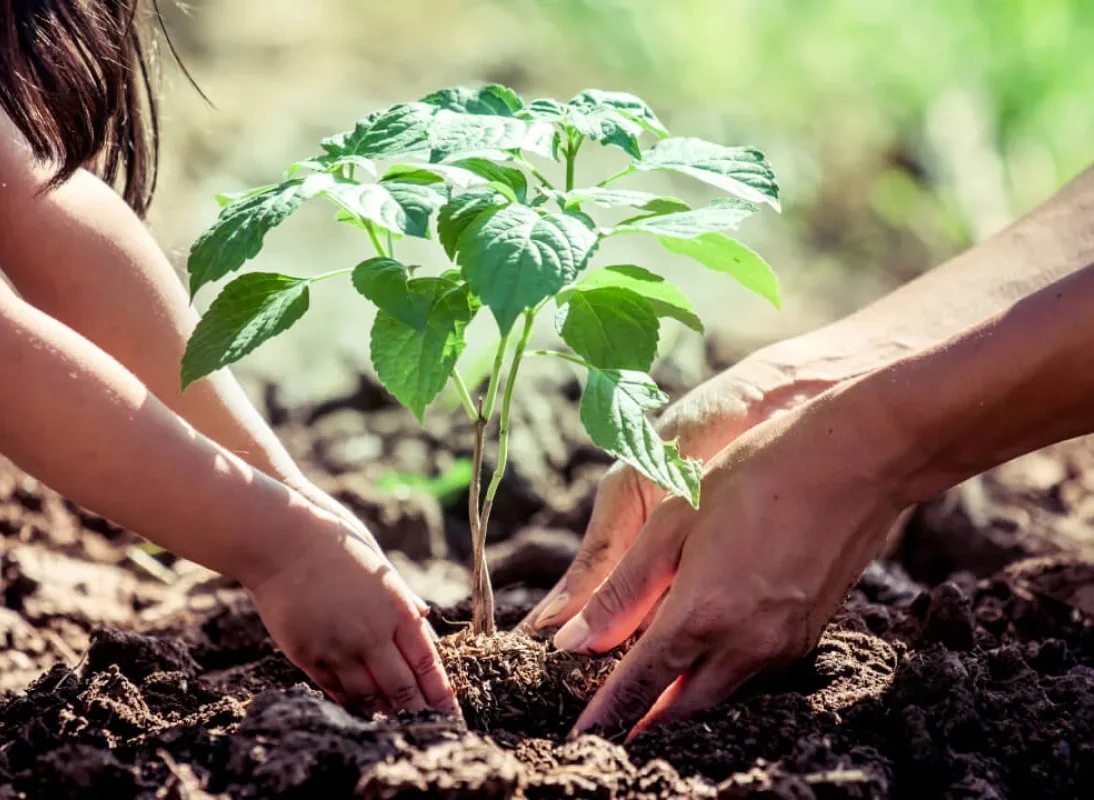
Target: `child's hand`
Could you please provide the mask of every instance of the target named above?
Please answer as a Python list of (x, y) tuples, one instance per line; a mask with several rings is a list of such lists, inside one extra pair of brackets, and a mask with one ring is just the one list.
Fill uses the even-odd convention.
[(433, 643), (434, 634), (424, 616), (425, 608), (370, 539), (348, 531), (339, 536), (322, 532), (299, 553), (288, 557), (287, 563), (264, 576), (244, 581), (268, 630), (292, 662), (302, 669), (338, 702), (358, 710), (419, 710), (431, 707), (456, 715), (461, 714)]

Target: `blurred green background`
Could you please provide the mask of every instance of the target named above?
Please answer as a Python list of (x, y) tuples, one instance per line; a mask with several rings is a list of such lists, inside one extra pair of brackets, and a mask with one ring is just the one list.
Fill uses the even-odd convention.
[[(585, 87), (631, 91), (648, 100), (674, 134), (700, 136), (727, 144), (754, 144), (767, 152), (782, 182), (785, 213), (760, 215), (745, 225), (740, 237), (763, 253), (782, 278), (785, 308), (779, 313), (724, 278), (672, 260), (654, 244), (630, 241), (602, 255), (599, 264), (636, 260), (665, 271), (685, 289), (710, 321), (746, 347), (816, 326), (849, 311), (996, 231), (1046, 198), (1094, 160), (1094, 4), (1086, 0), (834, 0), (398, 0), (197, 0), (186, 9), (161, 2), (169, 31), (185, 63), (214, 105), (207, 105), (174, 68), (165, 67), (163, 172), (151, 223), (181, 267), (190, 242), (216, 215), (215, 194), (270, 182), (290, 161), (312, 154), (320, 137), (346, 128), (370, 110), (448, 85), (499, 81), (530, 98), (547, 95), (566, 99)], [(345, 366), (365, 363), (370, 313), (362, 299), (332, 286), (318, 292), (300, 330), (267, 345), (237, 368), (243, 376), (291, 377), (301, 395), (326, 394), (349, 379)], [(271, 234), (255, 268), (306, 274), (352, 265), (369, 249), (360, 232), (333, 223), (328, 209), (315, 208)], [(580, 167), (590, 178), (616, 166), (607, 152)], [(662, 177), (643, 186), (686, 194), (685, 183)]]

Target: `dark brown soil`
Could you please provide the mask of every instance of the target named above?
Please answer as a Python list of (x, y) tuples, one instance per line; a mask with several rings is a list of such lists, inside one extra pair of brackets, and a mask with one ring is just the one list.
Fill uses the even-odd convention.
[[(355, 717), (326, 700), (272, 645), (242, 590), (192, 565), (133, 549), (140, 540), (75, 507), (0, 461), (0, 798), (336, 798), (340, 797), (715, 798), (1094, 798), (1094, 529), (1094, 444), (1082, 439), (1014, 463), (921, 508), (889, 563), (871, 565), (812, 654), (779, 675), (758, 680), (729, 701), (691, 720), (643, 733), (622, 746), (591, 735), (567, 742), (564, 736), (616, 656), (581, 660), (514, 633), (486, 641), (462, 632), (465, 607), (436, 608), (443, 654), (471, 728), (437, 714)], [(310, 409), (284, 409), (271, 391), (271, 414), (296, 452), (334, 491), (380, 520), (381, 534), (404, 549), (399, 564), (422, 593), (436, 600), (460, 596), (466, 558), (459, 504), (445, 510), (433, 498), (385, 496), (368, 488), (352, 455), (373, 449), (388, 465), (436, 473), (467, 450), (466, 430), (441, 414), (422, 432), (364, 379), (356, 395)], [(524, 438), (496, 546), (502, 627), (513, 625), (570, 558), (604, 461), (579, 442), (569, 386), (559, 383), (534, 387), (535, 409), (521, 411), (541, 433)], [(348, 448), (352, 436), (376, 437), (369, 447)]]

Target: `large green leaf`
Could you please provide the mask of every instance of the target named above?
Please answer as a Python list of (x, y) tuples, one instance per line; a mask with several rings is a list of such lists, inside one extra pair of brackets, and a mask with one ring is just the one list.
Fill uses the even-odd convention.
[(507, 198), (490, 187), (478, 187), (453, 198), (439, 210), (437, 227), (439, 239), (449, 258), (454, 260), (460, 245), (460, 238), (465, 229), (480, 216), (508, 204)]
[(566, 343), (589, 363), (596, 367), (639, 370), (648, 370), (656, 356), (659, 334), (659, 324), (657, 315), (649, 301), (626, 287), (609, 286), (601, 288), (580, 288), (567, 292), (556, 319), (558, 332)]
[(595, 444), (631, 466), (668, 492), (685, 498), (694, 506), (698, 508), (702, 473), (701, 465), (697, 460), (681, 458), (676, 443), (663, 441), (645, 414), (664, 405), (668, 400), (649, 376), (639, 371), (589, 368), (588, 379), (581, 401), (580, 414), (584, 426)]
[(610, 287), (623, 288), (640, 295), (649, 302), (657, 316), (673, 318), (700, 333), (704, 331), (703, 325), (690, 301), (674, 284), (642, 267), (631, 265), (615, 265), (593, 271), (583, 279), (572, 289), (567, 290), (558, 297), (564, 302), (572, 291), (584, 291)]
[(360, 219), (370, 221), (384, 229), (396, 233), (424, 238), (429, 238), (429, 222), (433, 212), (440, 208), (448, 200), (448, 190), (444, 181), (426, 182), (399, 178), (364, 184), (347, 181), (336, 181), (323, 192), (347, 212)]
[(508, 332), (522, 311), (557, 293), (565, 285), (573, 281), (586, 264), (597, 242), (596, 234), (577, 218), (563, 214), (541, 215), (527, 206), (511, 205), (478, 217), (460, 235), (457, 261), (473, 292), (491, 308), (502, 332)]
[(757, 205), (735, 198), (723, 198), (714, 201), (707, 207), (695, 210), (649, 216), (629, 221), (614, 228), (616, 233), (641, 232), (683, 238), (692, 238), (707, 233), (736, 229), (743, 220), (757, 211)]
[(261, 250), (266, 233), (286, 219), (306, 200), (333, 183), (333, 177), (325, 174), (317, 174), (302, 178), (295, 178), (259, 191), (245, 193), (222, 208), (215, 223), (200, 236), (191, 247), (187, 266), (191, 294), (195, 293), (204, 285), (237, 270)]
[(691, 176), (717, 187), (751, 203), (766, 203), (780, 210), (777, 184), (774, 172), (761, 151), (746, 147), (727, 147), (695, 138), (669, 138), (659, 142), (633, 165), (640, 170), (670, 170)]
[(499, 84), (491, 84), (479, 87), (455, 87), (438, 90), (422, 98), (422, 102), (453, 111), (478, 115), (512, 116), (524, 107), (524, 103), (515, 91)]
[(399, 261), (384, 257), (374, 257), (357, 265), (352, 274), (352, 283), (359, 293), (371, 301), (382, 311), (404, 325), (419, 331), (424, 330), (430, 310), (429, 298), (420, 293), (411, 293), (408, 286), (409, 274), (407, 267)]
[(381, 109), (372, 112), (357, 122), (354, 129), (336, 134), (321, 140), (320, 144), (325, 154), (335, 158), (354, 155), (361, 155), (366, 137), (375, 122), (385, 114), (387, 110)]
[(242, 358), (264, 342), (287, 329), (305, 313), (309, 306), (309, 280), (270, 273), (247, 273), (229, 283), (211, 305), (199, 322), (189, 340), (182, 362), (181, 385), (183, 390), (195, 381)]
[(779, 280), (768, 264), (757, 254), (739, 242), (719, 233), (707, 233), (692, 239), (684, 239), (667, 236), (658, 236), (658, 241), (666, 250), (690, 257), (712, 270), (730, 275), (745, 287), (770, 301), (776, 308), (780, 308)]
[(609, 208), (623, 206), (628, 206), (657, 214), (664, 214), (689, 210), (690, 206), (685, 202), (676, 198), (659, 196), (648, 192), (604, 187), (592, 187), (581, 189), (576, 189), (566, 193), (558, 193), (560, 200), (565, 207), (575, 207), (586, 201), (602, 207)]
[(378, 312), (371, 333), (371, 358), (378, 377), (385, 387), (421, 420), (427, 407), (446, 384), (464, 347), (464, 332), (476, 310), (466, 284), (455, 284), (443, 278), (419, 278), (407, 282), (408, 293), (419, 300), (428, 310), (424, 327), (420, 330), (406, 325), (383, 311)]
[(426, 103), (402, 103), (391, 107), (374, 120), (357, 144), (356, 154), (375, 159), (399, 159), (416, 156), (427, 157), (431, 148), (428, 136), (438, 109), (434, 106)]
[(524, 148), (530, 135), (527, 121), (508, 116), (488, 115), (472, 115), (441, 109), (437, 112), (429, 129), (430, 160), (436, 162), (457, 157), (476, 155), (491, 155)]

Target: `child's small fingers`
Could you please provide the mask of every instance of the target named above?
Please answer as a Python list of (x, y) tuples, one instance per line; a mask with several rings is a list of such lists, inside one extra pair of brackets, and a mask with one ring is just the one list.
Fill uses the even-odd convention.
[(395, 644), (392, 642), (369, 654), (368, 667), (379, 689), (395, 710), (417, 711), (426, 709), (428, 705), (419, 687), (414, 673)]
[(424, 619), (416, 623), (406, 623), (396, 631), (395, 642), (396, 646), (415, 675), (419, 687), (427, 703), (432, 707), (455, 716), (461, 716), (460, 709), (448, 680), (438, 653), (430, 636), (431, 628)]
[(352, 661), (348, 661), (339, 668), (337, 679), (341, 689), (341, 702), (344, 706), (364, 712), (370, 712), (387, 709), (388, 703), (367, 668), (362, 664)]

